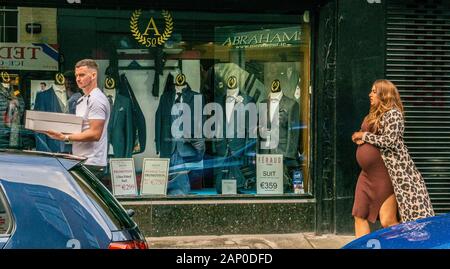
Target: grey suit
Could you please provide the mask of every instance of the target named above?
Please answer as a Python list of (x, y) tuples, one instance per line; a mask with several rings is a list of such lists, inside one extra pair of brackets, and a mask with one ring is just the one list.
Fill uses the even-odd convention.
[[(286, 158), (297, 159), (299, 149), (300, 129), (300, 115), (299, 104), (294, 100), (284, 95), (283, 95), (279, 103), (279, 143), (277, 148), (271, 149), (261, 149), (260, 147), (259, 153), (264, 154), (282, 154)], [(270, 106), (269, 100), (265, 99), (262, 103), (266, 103)], [(266, 141), (264, 139), (260, 139), (259, 143), (263, 143)]]
[[(249, 126), (249, 117), (248, 113), (245, 113), (245, 137), (241, 138), (237, 138), (238, 128), (237, 111), (233, 112), (232, 117), (234, 117), (234, 132), (233, 137), (229, 138), (226, 137), (227, 129), (231, 127), (226, 118), (226, 95), (215, 98), (216, 100), (222, 107), (223, 113), (223, 138), (218, 138), (213, 145), (213, 153), (215, 156), (214, 174), (215, 182), (215, 187), (218, 194), (222, 193), (222, 180), (227, 179), (235, 179), (238, 190), (239, 191), (246, 186), (247, 180), (242, 172), (240, 168), (245, 166), (249, 161), (249, 157), (253, 157), (255, 154), (256, 138), (250, 138), (251, 126)], [(243, 98), (242, 105), (246, 105), (250, 103), (254, 103), (254, 100), (249, 96), (243, 93), (238, 94)]]
[[(225, 156), (229, 156), (231, 155), (237, 157), (245, 155), (247, 156), (254, 155), (255, 151), (256, 138), (250, 138), (250, 133), (249, 118), (248, 113), (245, 113), (245, 138), (237, 138), (238, 124), (237, 115), (236, 110), (233, 114), (234, 120), (234, 132), (232, 138), (226, 138), (227, 128), (230, 127), (226, 119), (226, 95), (215, 98), (222, 107), (223, 113), (223, 129), (222, 138), (217, 139), (213, 146), (213, 151), (215, 155), (224, 157)], [(243, 97), (242, 103), (244, 106), (250, 103), (254, 103), (254, 100), (249, 96), (245, 94), (241, 93), (239, 95)]]

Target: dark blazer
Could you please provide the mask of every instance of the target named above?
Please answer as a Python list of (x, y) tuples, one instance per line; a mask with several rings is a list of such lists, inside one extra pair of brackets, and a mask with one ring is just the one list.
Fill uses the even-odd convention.
[[(279, 143), (277, 148), (273, 149), (261, 149), (260, 147), (259, 153), (264, 154), (283, 154), (284, 157), (288, 158), (297, 159), (298, 152), (299, 148), (300, 130), (300, 116), (299, 103), (283, 94), (279, 104)], [(266, 103), (269, 109), (270, 104), (268, 99), (266, 99), (261, 103)], [(260, 138), (260, 143), (265, 143), (264, 139)], [(269, 118), (269, 110), (268, 112), (267, 118)]]
[[(221, 95), (223, 96), (216, 97), (216, 101), (221, 105), (223, 113), (223, 127), (222, 138), (217, 138), (213, 144), (213, 151), (214, 155), (223, 156), (227, 156), (229, 150), (233, 156), (251, 155), (255, 153), (256, 138), (250, 138), (250, 134), (251, 130), (249, 124), (249, 117), (248, 113), (245, 113), (245, 138), (237, 138), (238, 127), (238, 123), (236, 110), (233, 112), (234, 122), (234, 133), (232, 138), (227, 138), (226, 136), (227, 128), (231, 127), (228, 126), (226, 118), (226, 95)], [(239, 93), (239, 96), (242, 96), (243, 100), (241, 104), (246, 105), (250, 103), (255, 103), (253, 98), (243, 93)]]
[(135, 124), (133, 120), (133, 114), (132, 103), (129, 97), (125, 96), (121, 94), (117, 94), (113, 105), (111, 115), (108, 126), (108, 140), (110, 144), (112, 144), (114, 155), (113, 153), (114, 158), (131, 158), (132, 156), (134, 146), (135, 138), (134, 132), (135, 128)]
[(132, 113), (134, 125), (133, 133), (135, 137), (135, 141), (134, 145), (139, 145), (133, 148), (133, 154), (137, 154), (145, 151), (146, 143), (146, 124), (145, 117), (141, 109), (132, 89), (124, 73), (120, 77), (119, 94), (130, 97), (132, 108), (133, 113)]
[[(62, 113), (62, 111), (57, 97), (52, 87), (50, 89), (40, 92), (38, 92), (36, 96), (34, 110), (38, 111), (51, 112)], [(48, 135), (36, 133), (35, 135), (36, 141), (36, 151), (57, 152), (64, 152), (64, 142), (52, 139), (47, 136)]]
[[(192, 139), (183, 139), (174, 140), (171, 133), (171, 126), (175, 118), (171, 114), (171, 110), (175, 100), (175, 89), (169, 91), (165, 91), (162, 95), (156, 112), (155, 127), (155, 136), (156, 150), (160, 155), (161, 158), (170, 158), (176, 149), (186, 162), (193, 162), (202, 160), (205, 150), (205, 142), (203, 138), (194, 138), (194, 125), (195, 123), (203, 125), (203, 119), (194, 121), (194, 95), (202, 95), (193, 91), (188, 85), (182, 92), (182, 103), (189, 105), (191, 112), (191, 131)], [(203, 103), (203, 97), (202, 99), (202, 105)]]

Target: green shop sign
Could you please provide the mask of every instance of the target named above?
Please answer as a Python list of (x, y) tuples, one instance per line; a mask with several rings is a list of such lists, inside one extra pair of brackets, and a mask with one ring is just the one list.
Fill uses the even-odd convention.
[(296, 27), (281, 28), (271, 29), (267, 29), (258, 31), (244, 32), (240, 32), (227, 36), (223, 42), (221, 42), (222, 45), (237, 48), (265, 47), (291, 46), (294, 45), (298, 45), (302, 43), (304, 37), (302, 37), (302, 30), (300, 26)]

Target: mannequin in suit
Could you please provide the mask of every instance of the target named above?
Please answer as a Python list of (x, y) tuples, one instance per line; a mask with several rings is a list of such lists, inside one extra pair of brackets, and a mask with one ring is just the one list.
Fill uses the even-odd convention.
[(282, 154), (284, 157), (284, 184), (285, 189), (289, 189), (291, 186), (291, 178), (289, 172), (290, 167), (298, 166), (298, 154), (299, 150), (300, 132), (300, 110), (298, 102), (288, 97), (284, 94), (279, 80), (275, 79), (272, 83), (269, 95), (262, 103), (266, 103), (268, 108), (267, 119), (269, 129), (274, 120), (276, 114), (274, 110), (278, 110), (278, 145), (272, 149), (269, 145), (270, 141), (264, 135), (260, 135), (259, 148), (259, 153), (264, 154)]
[(131, 99), (126, 95), (120, 93), (119, 89), (116, 88), (116, 82), (113, 78), (108, 76), (105, 80), (105, 86), (103, 91), (107, 97), (110, 104), (111, 112), (110, 120), (108, 126), (108, 155), (111, 155), (115, 158), (130, 158), (132, 157), (135, 140), (134, 129), (135, 131), (135, 124), (133, 116), (133, 112)]
[[(245, 113), (245, 121), (244, 126), (240, 125), (237, 118), (238, 110), (250, 103), (255, 103), (251, 97), (240, 91), (238, 81), (235, 76), (230, 76), (227, 80), (227, 88), (225, 96), (216, 97), (216, 101), (222, 106), (223, 114), (223, 123), (222, 138), (218, 138), (213, 145), (213, 152), (217, 160), (223, 160), (222, 164), (219, 163), (214, 172), (215, 184), (216, 190), (218, 194), (222, 194), (222, 179), (235, 179), (238, 193), (242, 192), (245, 186), (246, 180), (240, 169), (243, 164), (246, 157), (254, 156), (255, 152), (255, 139), (251, 137), (250, 133), (252, 132), (249, 120), (248, 113)], [(243, 130), (245, 134), (237, 134), (241, 131), (239, 129)], [(231, 129), (233, 132), (231, 135)]]
[[(161, 97), (156, 114), (155, 125), (155, 137), (156, 149), (161, 158), (170, 158), (170, 165), (171, 169), (188, 162), (198, 162), (202, 160), (205, 150), (205, 143), (203, 138), (198, 138), (192, 139), (183, 137), (179, 138), (173, 137), (171, 129), (173, 123), (182, 115), (172, 115), (172, 107), (181, 104), (187, 104), (191, 111), (191, 133), (193, 138), (194, 130), (193, 132), (195, 122), (194, 119), (194, 97), (200, 94), (192, 90), (187, 82), (184, 74), (178, 74), (175, 78), (175, 83), (173, 89), (164, 92)], [(191, 188), (189, 178), (187, 174), (190, 171), (182, 168), (182, 172), (169, 179), (168, 187), (167, 191), (169, 195), (183, 195), (188, 194)], [(202, 124), (202, 121), (198, 121), (197, 124)]]

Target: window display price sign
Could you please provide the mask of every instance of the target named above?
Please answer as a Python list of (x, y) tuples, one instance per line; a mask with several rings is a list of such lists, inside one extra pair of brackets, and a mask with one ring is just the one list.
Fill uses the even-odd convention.
[(257, 154), (256, 166), (257, 172), (257, 194), (283, 194), (283, 155), (275, 154)]
[(143, 170), (141, 184), (141, 195), (166, 195), (168, 178), (169, 165), (170, 159), (168, 158), (144, 158), (143, 163)]
[(111, 158), (110, 161), (110, 165), (112, 184), (112, 190), (114, 196), (137, 196), (137, 185), (135, 173), (134, 162), (133, 158)]

